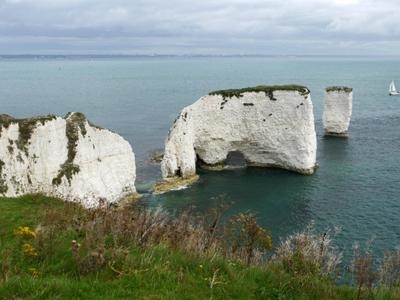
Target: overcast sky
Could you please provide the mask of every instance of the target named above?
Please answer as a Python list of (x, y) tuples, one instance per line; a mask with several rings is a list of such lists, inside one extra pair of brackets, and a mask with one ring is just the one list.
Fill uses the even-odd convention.
[(5, 54), (199, 54), (280, 54), (284, 55), (297, 54), (310, 55), (314, 54), (361, 55), (400, 55), (400, 0), (199, 0), (42, 0), (0, 0), (0, 53)]

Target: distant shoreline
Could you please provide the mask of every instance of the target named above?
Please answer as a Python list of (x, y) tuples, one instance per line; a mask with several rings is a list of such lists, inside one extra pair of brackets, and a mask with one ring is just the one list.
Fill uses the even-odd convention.
[(0, 60), (15, 59), (67, 59), (101, 59), (118, 58), (122, 59), (127, 58), (267, 58), (290, 59), (308, 59), (312, 58), (319, 59), (400, 59), (400, 55), (397, 56), (393, 55), (388, 56), (386, 55), (299, 55), (295, 54), (291, 55), (255, 54), (219, 54), (221, 55), (213, 54), (0, 54)]

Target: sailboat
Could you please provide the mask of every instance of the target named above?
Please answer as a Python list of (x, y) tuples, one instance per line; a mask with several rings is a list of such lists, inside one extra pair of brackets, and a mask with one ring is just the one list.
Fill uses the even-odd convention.
[(400, 95), (400, 91), (397, 91), (396, 88), (394, 81), (393, 80), (390, 84), (389, 89), (389, 95), (392, 96)]

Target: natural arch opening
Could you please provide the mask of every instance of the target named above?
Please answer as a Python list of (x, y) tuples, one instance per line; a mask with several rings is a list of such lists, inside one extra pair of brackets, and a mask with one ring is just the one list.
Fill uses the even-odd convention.
[(226, 159), (224, 163), (227, 168), (245, 168), (247, 165), (246, 160), (243, 154), (239, 151), (233, 151), (229, 152)]

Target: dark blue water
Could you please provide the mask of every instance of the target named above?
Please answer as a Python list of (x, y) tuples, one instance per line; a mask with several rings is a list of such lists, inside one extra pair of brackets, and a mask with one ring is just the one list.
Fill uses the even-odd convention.
[[(378, 255), (384, 248), (393, 248), (400, 244), (400, 201), (399, 197), (400, 165), (400, 98), (387, 96), (388, 85), (392, 79), (400, 81), (400, 60), (365, 58), (293, 58), (241, 57), (221, 58), (213, 57), (191, 58), (119, 58), (115, 58), (0, 59), (0, 111), (18, 117), (50, 113), (64, 115), (69, 111), (82, 111), (95, 123), (118, 132), (132, 144), (137, 156), (138, 174), (137, 188), (144, 190), (160, 176), (159, 167), (148, 162), (149, 152), (161, 148), (170, 125), (180, 110), (211, 90), (265, 84), (279, 84), (294, 83), (306, 85), (311, 89), (318, 136), (318, 162), (320, 167), (314, 176), (303, 176), (282, 170), (262, 169), (252, 169), (221, 172), (201, 172), (201, 180), (191, 188), (158, 196), (147, 195), (146, 200), (173, 209), (195, 204), (199, 210), (206, 210), (223, 201), (232, 203), (230, 213), (249, 211), (256, 212), (261, 223), (272, 231), (275, 241), (295, 231), (301, 230), (313, 220), (319, 230), (341, 226), (342, 232), (337, 238), (338, 245), (347, 252), (355, 241), (362, 243), (374, 237), (373, 248)], [(349, 139), (324, 138), (322, 128), (323, 90), (327, 85), (351, 85), (354, 89), (353, 115)]]

